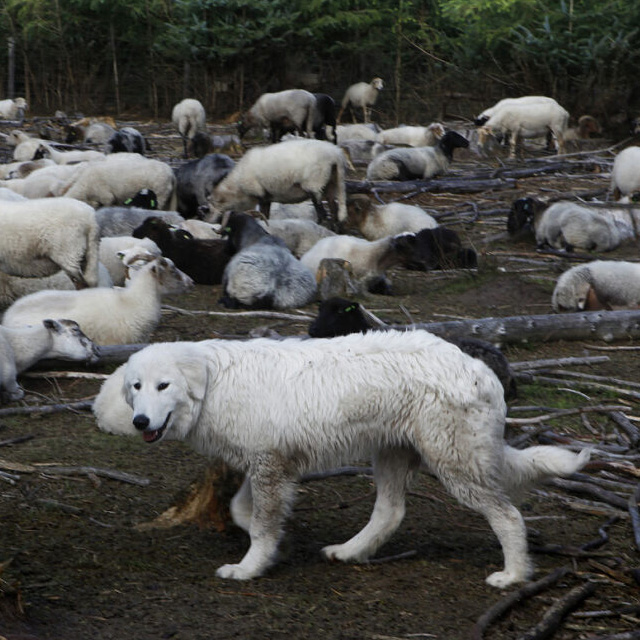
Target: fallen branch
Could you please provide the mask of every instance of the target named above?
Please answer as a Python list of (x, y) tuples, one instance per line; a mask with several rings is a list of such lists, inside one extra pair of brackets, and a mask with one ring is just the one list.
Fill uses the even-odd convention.
[(627, 407), (620, 405), (613, 405), (609, 406), (603, 405), (591, 406), (579, 407), (574, 409), (558, 410), (541, 415), (527, 418), (506, 418), (506, 425), (518, 425), (539, 424), (554, 419), (571, 415), (581, 414), (594, 412), (597, 413), (608, 413), (627, 409)]
[(586, 483), (560, 478), (551, 478), (545, 483), (568, 492), (594, 497), (604, 502), (619, 508), (626, 509), (630, 501), (614, 493)]
[(632, 525), (635, 543), (638, 550), (640, 551), (640, 514), (638, 508), (638, 503), (640, 500), (640, 482), (631, 496), (629, 496), (628, 503), (628, 509)]
[(534, 369), (546, 368), (554, 366), (573, 366), (589, 364), (597, 364), (609, 361), (611, 359), (607, 356), (589, 356), (585, 357), (568, 357), (553, 359), (542, 359), (530, 361), (522, 361), (509, 363), (512, 371), (526, 371)]
[(255, 317), (297, 321), (301, 320), (306, 321), (314, 320), (314, 316), (310, 316), (301, 312), (298, 314), (291, 314), (273, 311), (258, 310), (254, 311), (239, 311), (229, 312), (202, 310), (188, 310), (168, 305), (162, 305), (163, 310), (174, 312), (182, 315), (195, 316), (199, 315), (216, 316), (232, 316)]
[(87, 401), (78, 402), (63, 404), (30, 406), (26, 407), (16, 407), (0, 409), (0, 416), (35, 414), (47, 414), (60, 412), (69, 410), (72, 411), (90, 411), (94, 403)]

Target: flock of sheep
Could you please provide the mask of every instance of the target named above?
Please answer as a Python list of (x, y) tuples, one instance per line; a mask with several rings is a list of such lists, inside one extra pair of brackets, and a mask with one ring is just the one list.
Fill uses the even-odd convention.
[[(392, 293), (387, 270), (394, 266), (423, 270), (477, 267), (477, 254), (420, 207), (401, 203), (379, 204), (363, 194), (347, 197), (346, 172), (366, 165), (367, 181), (424, 180), (447, 172), (457, 148), (484, 149), (493, 138), (508, 143), (513, 158), (522, 152), (524, 139), (545, 138), (562, 154), (567, 141), (601, 132), (593, 117), (583, 116), (575, 129), (568, 129), (569, 114), (552, 98), (533, 96), (502, 100), (476, 117), (477, 129), (458, 133), (439, 123), (382, 130), (371, 121), (371, 111), (384, 84), (380, 77), (348, 88), (339, 109), (331, 96), (295, 89), (262, 95), (240, 119), (237, 135), (213, 136), (208, 133), (204, 105), (188, 98), (175, 105), (171, 119), (181, 139), (183, 159), (173, 169), (168, 163), (147, 157), (149, 143), (134, 127), (119, 128), (111, 119), (83, 119), (68, 126), (65, 144), (30, 135), (21, 129), (27, 104), (22, 98), (0, 101), (0, 118), (19, 123), (3, 140), (12, 149), (13, 161), (0, 165), (0, 308), (5, 309), (0, 328), (0, 399), (14, 400), (20, 396), (15, 375), (36, 357), (93, 358), (90, 344), (119, 344), (147, 341), (159, 322), (162, 295), (185, 292), (194, 284), (222, 284), (222, 303), (229, 307), (286, 309), (306, 305), (321, 297), (321, 277), (333, 261), (343, 265), (354, 292)], [(639, 210), (612, 202), (600, 207), (571, 201), (550, 204), (532, 197), (514, 202), (507, 229), (514, 236), (530, 230), (539, 246), (606, 251), (637, 238)], [(576, 310), (640, 304), (640, 265), (599, 261), (571, 269), (559, 279), (552, 300), (555, 310)], [(640, 147), (627, 147), (616, 156), (612, 172), (612, 197), (628, 203), (640, 192)], [(271, 141), (245, 149), (241, 140), (251, 128)], [(338, 124), (349, 108), (354, 113), (354, 124)], [(41, 338), (25, 340), (18, 333), (36, 331)], [(221, 151), (242, 155), (236, 161)], [(355, 123), (357, 109), (365, 122)], [(62, 326), (63, 318), (76, 324)]]

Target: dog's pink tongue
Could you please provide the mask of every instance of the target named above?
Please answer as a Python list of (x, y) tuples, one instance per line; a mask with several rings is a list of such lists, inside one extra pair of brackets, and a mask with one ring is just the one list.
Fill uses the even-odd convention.
[(142, 436), (143, 434), (143, 439), (147, 442), (153, 442), (155, 439), (157, 435), (157, 431), (143, 431)]

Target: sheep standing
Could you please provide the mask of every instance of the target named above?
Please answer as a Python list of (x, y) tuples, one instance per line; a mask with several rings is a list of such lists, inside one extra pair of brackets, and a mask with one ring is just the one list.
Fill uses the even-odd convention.
[(187, 98), (178, 103), (173, 107), (171, 119), (180, 134), (183, 144), (183, 152), (184, 158), (188, 158), (188, 142), (199, 132), (206, 132), (206, 115), (204, 107), (198, 100)]
[[(26, 277), (39, 277), (51, 275), (62, 269), (78, 287), (96, 286), (98, 282), (98, 255), (99, 233), (93, 209), (86, 204), (69, 198), (46, 198), (15, 202), (2, 202), (2, 232), (0, 236), (0, 269), (8, 274)], [(61, 314), (46, 317), (65, 317)]]
[(327, 219), (322, 203), (323, 197), (327, 200), (332, 213), (339, 220), (346, 219), (346, 198), (344, 156), (339, 148), (326, 141), (298, 139), (263, 147), (253, 147), (238, 161), (232, 171), (216, 186), (210, 199), (211, 204), (222, 211), (251, 209), (258, 205), (263, 214), (268, 217), (271, 202), (292, 203), (300, 202), (311, 198), (320, 220)]
[(24, 392), (18, 385), (16, 376), (43, 358), (52, 358), (77, 361), (87, 360), (94, 361), (98, 358), (95, 346), (83, 332), (75, 321), (66, 319), (44, 319), (40, 325), (11, 328), (0, 326), (0, 402), (20, 400), (24, 396)]
[(0, 119), (9, 120), (17, 120), (21, 122), (24, 118), (24, 113), (28, 108), (26, 100), (21, 97), (13, 99), (0, 100)]
[(458, 148), (467, 148), (470, 144), (464, 137), (454, 131), (449, 131), (432, 147), (398, 148), (387, 151), (374, 158), (368, 167), (366, 176), (368, 180), (407, 180), (426, 179), (438, 175), (447, 171), (453, 159), (453, 149)]
[(321, 93), (313, 93), (316, 101), (314, 112), (313, 127), (316, 139), (322, 140), (327, 139), (327, 132), (329, 129), (329, 135), (328, 139), (335, 144), (337, 144), (337, 137), (336, 104), (334, 99), (327, 94)]
[(614, 161), (611, 176), (611, 188), (615, 199), (619, 199), (622, 196), (631, 196), (640, 190), (640, 146), (630, 146), (619, 152)]
[(15, 327), (27, 324), (34, 324), (51, 317), (65, 317), (75, 320), (86, 335), (98, 345), (146, 342), (161, 318), (161, 295), (185, 292), (193, 284), (190, 278), (176, 268), (170, 260), (163, 257), (156, 257), (145, 253), (129, 256), (126, 264), (130, 270), (130, 277), (124, 288), (117, 287), (109, 288), (98, 287), (79, 291), (40, 291), (21, 298), (8, 308), (3, 316), (2, 325), (6, 327)]
[(522, 96), (517, 98), (506, 98), (499, 101), (491, 107), (487, 108), (478, 116), (474, 120), (474, 124), (477, 126), (481, 126), (485, 124), (496, 111), (504, 108), (515, 107), (534, 104), (549, 104), (556, 103), (555, 99), (544, 96)]
[(640, 303), (640, 264), (621, 261), (594, 261), (570, 268), (559, 277), (552, 295), (552, 304), (554, 311), (581, 311), (617, 307), (637, 307)]
[(382, 79), (378, 77), (374, 77), (370, 83), (362, 82), (356, 83), (350, 86), (346, 91), (342, 100), (341, 107), (337, 120), (340, 123), (342, 115), (347, 107), (351, 107), (353, 122), (356, 123), (355, 112), (355, 107), (361, 108), (363, 113), (363, 122), (367, 124), (370, 120), (371, 110), (377, 100), (379, 93), (384, 88), (384, 83)]
[(292, 130), (308, 137), (312, 138), (316, 108), (316, 99), (312, 93), (299, 89), (292, 89), (278, 92), (262, 94), (246, 113), (238, 124), (238, 131), (241, 138), (253, 127), (269, 127), (272, 143), (278, 142), (284, 133)]

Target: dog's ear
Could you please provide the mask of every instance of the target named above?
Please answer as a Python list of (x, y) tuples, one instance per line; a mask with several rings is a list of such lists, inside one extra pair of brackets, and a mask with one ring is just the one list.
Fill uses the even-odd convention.
[(205, 358), (191, 357), (182, 359), (178, 364), (178, 368), (185, 379), (190, 397), (198, 401), (202, 401), (205, 397), (209, 376)]

